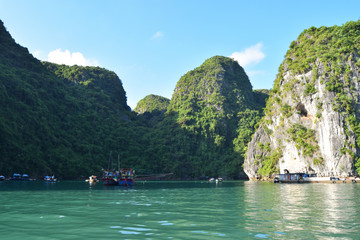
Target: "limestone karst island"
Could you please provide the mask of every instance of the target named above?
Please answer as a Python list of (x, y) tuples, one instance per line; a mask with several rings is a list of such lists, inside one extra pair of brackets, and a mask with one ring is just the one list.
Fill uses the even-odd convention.
[(113, 72), (102, 68), (59, 65), (34, 58), (25, 47), (18, 45), (0, 20), (0, 157), (0, 175), (9, 176), (18, 171), (25, 172), (35, 179), (50, 173), (62, 179), (77, 179), (95, 174), (101, 175), (102, 168), (108, 165), (110, 151), (121, 159), (121, 164), (134, 168), (139, 175), (171, 173), (170, 179), (202, 179), (217, 176), (227, 179), (273, 180), (279, 174), (300, 179), (308, 177), (324, 177), (336, 179), (356, 177), (360, 171), (360, 84), (360, 21), (348, 22), (341, 26), (310, 28), (305, 30), (291, 43), (278, 72), (272, 90), (253, 89), (246, 72), (236, 61), (227, 57), (215, 56), (208, 59), (200, 66), (184, 74), (176, 84), (171, 99), (155, 95), (146, 96), (132, 111), (127, 104), (126, 92), (119, 77)]

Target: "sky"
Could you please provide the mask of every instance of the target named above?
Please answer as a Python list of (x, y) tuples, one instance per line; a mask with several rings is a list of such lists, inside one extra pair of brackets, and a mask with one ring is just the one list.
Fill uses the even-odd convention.
[(40, 60), (70, 65), (97, 66), (113, 71), (119, 76), (126, 92), (128, 105), (134, 110), (139, 100), (150, 94), (159, 95), (170, 99), (178, 81), (183, 75), (201, 65), (206, 59), (218, 55), (234, 58), (245, 70), (254, 89), (271, 89), (279, 67), (291, 42), (295, 40), (303, 30), (312, 27), (331, 26), (336, 25), (340, 26), (349, 21), (356, 21), (360, 19), (360, 0), (303, 0), (299, 1), (255, 0), (250, 1), (236, 0), (30, 0), (0, 0), (0, 19), (17, 43), (27, 48), (32, 55)]

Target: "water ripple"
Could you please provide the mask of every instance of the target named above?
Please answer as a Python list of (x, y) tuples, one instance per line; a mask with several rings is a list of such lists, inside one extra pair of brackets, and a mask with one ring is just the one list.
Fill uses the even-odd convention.
[(139, 232), (129, 231), (120, 230), (119, 232), (122, 234), (127, 235), (136, 235), (141, 234)]
[(211, 184), (188, 182), (157, 182), (136, 186), (132, 191), (116, 188), (106, 188), (101, 185), (94, 186), (89, 190), (88, 184), (73, 182), (56, 183), (49, 188), (43, 189), (44, 185), (33, 183), (18, 185), (19, 189), (14, 189), (15, 183), (6, 183), (0, 184), (0, 231), (2, 239), (24, 239), (35, 240), (58, 239), (113, 239), (117, 238), (142, 239), (268, 239), (357, 239), (360, 228), (358, 222), (360, 191), (360, 184), (279, 184), (240, 182), (225, 182), (217, 187)]

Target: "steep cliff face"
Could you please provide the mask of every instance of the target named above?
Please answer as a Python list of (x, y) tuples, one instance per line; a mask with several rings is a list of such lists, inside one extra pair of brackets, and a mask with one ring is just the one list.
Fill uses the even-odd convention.
[(283, 173), (285, 169), (291, 172), (314, 172), (321, 176), (347, 176), (356, 174), (359, 156), (360, 124), (359, 101), (360, 93), (359, 78), (360, 58), (359, 54), (360, 38), (360, 21), (356, 22), (349, 22), (341, 26), (315, 28), (315, 26), (301, 33), (297, 40), (292, 42), (278, 73), (271, 96), (268, 100), (264, 118), (248, 146), (244, 166), (244, 170), (250, 179), (271, 177), (276, 173)]

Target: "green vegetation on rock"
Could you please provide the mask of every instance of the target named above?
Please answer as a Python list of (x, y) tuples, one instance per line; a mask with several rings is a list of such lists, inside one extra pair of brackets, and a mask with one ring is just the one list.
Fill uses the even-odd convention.
[[(260, 90), (253, 92), (252, 87), (243, 69), (232, 59), (220, 56), (216, 56), (207, 60), (199, 67), (185, 74), (178, 82), (166, 113), (165, 120), (159, 123), (157, 131), (161, 132), (161, 136), (167, 136), (167, 140), (171, 142), (170, 151), (178, 154), (172, 156), (173, 162), (179, 162), (180, 175), (184, 178), (193, 178), (197, 176), (222, 176), (234, 178), (243, 177), (242, 165), (247, 144), (255, 130), (255, 126), (262, 116), (262, 109), (268, 96), (266, 90)], [(162, 162), (166, 162), (169, 157), (167, 155)]]
[(282, 156), (282, 151), (280, 148), (276, 148), (278, 149), (273, 150), (270, 155), (264, 156), (261, 162), (262, 166), (259, 170), (258, 172), (261, 176), (265, 176), (269, 177), (272, 176), (273, 173), (277, 173), (279, 170), (277, 166), (278, 159), (279, 160)]
[(115, 160), (119, 154), (121, 167), (134, 167), (138, 174), (174, 173), (174, 179), (193, 179), (203, 176), (219, 176), (231, 178), (246, 177), (240, 174), (244, 151), (257, 123), (262, 116), (262, 109), (268, 96), (266, 90), (253, 91), (250, 83), (243, 69), (233, 60), (223, 57), (210, 58), (200, 67), (184, 75), (177, 84), (172, 101), (159, 96), (151, 95), (140, 101), (133, 113), (126, 103), (126, 94), (121, 81), (115, 73), (102, 68), (59, 65), (40, 61), (31, 56), (27, 50), (15, 43), (1, 22), (0, 27), (0, 154), (2, 158), (0, 165), (0, 173), (8, 176), (15, 172), (28, 173), (34, 177), (41, 177), (48, 174), (53, 174), (62, 179), (85, 178), (92, 174), (100, 175), (102, 168), (107, 168), (110, 150)]
[[(316, 141), (316, 127), (317, 121), (323, 121), (323, 103), (332, 103), (332, 107), (345, 121), (340, 127), (344, 128), (346, 135), (345, 145), (342, 149), (343, 154), (347, 153), (353, 160), (358, 172), (360, 172), (360, 160), (359, 156), (360, 138), (360, 115), (358, 109), (359, 78), (360, 60), (359, 52), (360, 42), (360, 21), (352, 21), (340, 26), (314, 28), (312, 27), (302, 32), (296, 40), (292, 42), (283, 62), (280, 66), (275, 82), (265, 109), (265, 116), (260, 124), (268, 135), (273, 134), (271, 129), (275, 129), (275, 136), (282, 136), (295, 142), (296, 146), (301, 152), (304, 157), (311, 157), (313, 165), (322, 165), (325, 161), (319, 154), (319, 147)], [(275, 174), (277, 169), (273, 167), (273, 162), (265, 161), (260, 165), (259, 174)], [(317, 111), (312, 116), (308, 114), (301, 101), (307, 101), (308, 105), (315, 101)], [(280, 113), (279, 126), (271, 123)], [(275, 148), (265, 156), (277, 155)], [(355, 145), (350, 143), (353, 138), (357, 141)], [(327, 100), (319, 99), (320, 95)], [(312, 126), (313, 130), (305, 126)], [(297, 115), (293, 115), (296, 111)]]
[(146, 96), (144, 99), (140, 100), (134, 110), (136, 112), (139, 114), (142, 114), (146, 112), (148, 113), (159, 112), (165, 112), (170, 102), (170, 100), (164, 97), (156, 95), (151, 94), (151, 95)]
[(315, 138), (315, 131), (307, 128), (299, 124), (295, 124), (289, 128), (288, 132), (290, 135), (291, 140), (295, 142), (296, 144), (296, 149), (301, 150), (303, 155), (306, 156), (312, 156), (317, 149), (318, 151), (319, 147)]
[(30, 55), (26, 49), (16, 44), (1, 23), (0, 28), (0, 123), (0, 154), (2, 158), (0, 165), (0, 172), (8, 176), (15, 172), (28, 173), (35, 177), (40, 177), (46, 174), (55, 174), (61, 178), (68, 178), (85, 177), (94, 173), (99, 174), (102, 167), (107, 167), (109, 151), (115, 149), (122, 153), (122, 157), (126, 157), (134, 151), (132, 143), (137, 137), (136, 132), (131, 130), (133, 125), (131, 121), (133, 117), (126, 103), (126, 96), (120, 80), (114, 73), (101, 68), (58, 65), (47, 63), (42, 63)]

